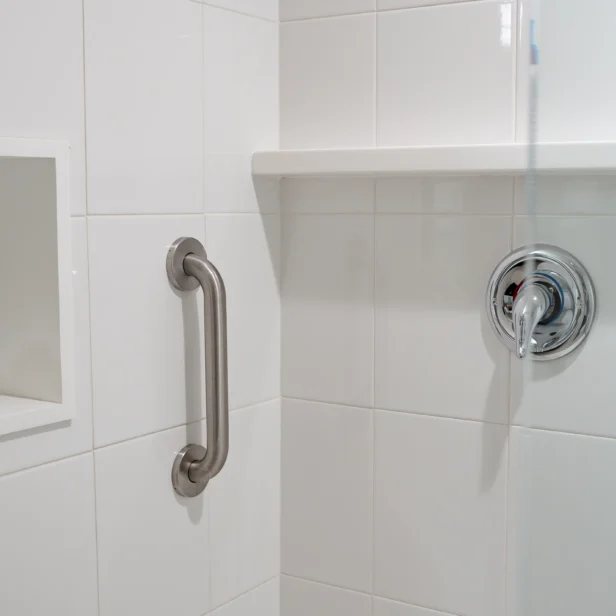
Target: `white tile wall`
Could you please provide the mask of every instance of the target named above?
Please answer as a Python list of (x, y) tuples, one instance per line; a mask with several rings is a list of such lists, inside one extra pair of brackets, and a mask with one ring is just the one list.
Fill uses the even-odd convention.
[(280, 580), (278, 575), (276, 578), (238, 597), (232, 601), (211, 613), (215, 616), (280, 616)]
[(47, 614), (51, 616), (98, 616), (97, 594), (96, 537), (94, 518), (94, 479), (92, 455), (88, 454), (0, 478), (0, 583), (3, 614)]
[(509, 616), (536, 614), (575, 616), (579, 614), (612, 614), (616, 609), (616, 595), (613, 584), (613, 564), (616, 557), (616, 540), (614, 532), (614, 521), (616, 514), (612, 470), (616, 462), (616, 440), (606, 439), (514, 428), (511, 435), (511, 448), (509, 564), (510, 584)]
[[(613, 60), (616, 44), (612, 35), (612, 26), (616, 13), (616, 5), (602, 0), (587, 0), (581, 4), (574, 0), (520, 0), (523, 11), (522, 49), (527, 49), (529, 42), (529, 23), (531, 18), (538, 18), (537, 38), (540, 50), (538, 137), (544, 141), (608, 141), (616, 139), (616, 120), (613, 111), (616, 100), (616, 84), (613, 79)], [(518, 114), (520, 129), (517, 140), (525, 140), (527, 136), (526, 128), (528, 113), (528, 54), (521, 52), (519, 61)]]
[(204, 443), (204, 425), (200, 422), (96, 450), (97, 535), (99, 558), (100, 616), (121, 616), (138, 613), (154, 616), (166, 616), (171, 613), (186, 616), (200, 616), (209, 611), (210, 588), (209, 579), (211, 552), (209, 545), (209, 491), (188, 500), (176, 495), (170, 481), (170, 470), (176, 453), (189, 442)]
[(229, 371), (229, 395), (231, 408), (238, 408), (275, 398), (280, 395), (280, 303), (279, 299), (280, 217), (272, 215), (245, 215), (206, 215), (206, 244), (209, 257), (219, 270), (225, 282), (227, 297)]
[(320, 20), (282, 23), (280, 29), (280, 61), (281, 107), (280, 112), (281, 148), (306, 148), (366, 147), (374, 144), (374, 119), (375, 111), (374, 90), (375, 68), (375, 15), (367, 14)]
[(510, 142), (514, 136), (515, 4), (494, 2), (466, 2), (451, 5), (396, 12), (386, 12), (378, 14), (377, 119), (378, 146)]
[(375, 335), (376, 407), (503, 423), (507, 423), (508, 373), (509, 352), (492, 333), (486, 317), (483, 300), (486, 285), (493, 267), (510, 250), (511, 222), (509, 217), (487, 216), (470, 217), (382, 215), (376, 219), (376, 330)]
[(167, 279), (165, 264), (168, 248), (178, 237), (191, 236), (204, 242), (204, 220), (202, 216), (124, 217), (93, 217), (89, 222), (92, 329), (92, 347), (95, 445), (100, 446), (200, 419), (202, 415), (203, 362), (200, 349), (203, 330), (201, 312), (202, 298), (200, 293), (182, 294), (174, 291)]
[(282, 282), (283, 303), (282, 318), (282, 391), (285, 396), (363, 406), (373, 406), (373, 303), (374, 223), (372, 215), (294, 215), (285, 217), (283, 223)]
[(284, 204), (284, 214), (290, 214), (370, 214), (374, 212), (374, 181), (370, 179), (326, 179), (283, 179), (281, 185), (281, 200)]
[(373, 439), (372, 410), (283, 399), (282, 495), (282, 573), (370, 593), (372, 582), (372, 539), (373, 517), (372, 484), (372, 445)]
[[(268, 150), (278, 148), (279, 99), (278, 78), (278, 24), (215, 8), (203, 6), (204, 48), (203, 56), (205, 80), (204, 109), (204, 196), (206, 212), (277, 212), (278, 206), (275, 194), (256, 190), (250, 172), (252, 151), (258, 149)], [(250, 2), (236, 2), (248, 6)]]
[(616, 421), (613, 414), (604, 411), (613, 404), (612, 352), (614, 345), (614, 308), (616, 304), (616, 285), (610, 268), (616, 257), (616, 247), (612, 239), (616, 236), (616, 217), (590, 216), (586, 217), (521, 217), (516, 221), (515, 236), (516, 245), (538, 242), (555, 244), (575, 255), (589, 270), (598, 294), (598, 308), (596, 320), (587, 342), (577, 351), (563, 359), (547, 362), (512, 362), (512, 398), (511, 419), (514, 424), (573, 432), (610, 436), (616, 436)]
[(377, 0), (377, 6), (378, 10), (386, 10), (410, 8), (449, 4), (457, 2), (467, 2), (472, 0)]
[(170, 0), (112, 0), (104, 2), (85, 0), (86, 101), (87, 105), (88, 179), (88, 212), (99, 214), (135, 213), (191, 213), (203, 210), (202, 48), (201, 6), (195, 3)]
[(489, 424), (377, 411), (375, 419), (375, 594), (457, 614), (492, 616), (503, 614), (505, 586), (504, 566), (505, 558), (507, 440), (508, 427)]
[(305, 0), (280, 0), (280, 17), (281, 21), (289, 21), (293, 20), (361, 13), (370, 12), (374, 12), (376, 4), (376, 0), (312, 0), (308, 2)]
[(279, 0), (193, 0), (209, 5), (226, 9), (229, 11), (256, 17), (272, 21), (278, 21), (279, 7)]
[(305, 616), (338, 616), (345, 614), (356, 616), (371, 616), (371, 596), (321, 584), (282, 575), (281, 582), (281, 611), (282, 615)]
[(280, 574), (280, 496), (281, 490), (280, 467), (281, 462), (280, 443), (281, 437), (280, 402), (277, 400), (253, 407), (233, 412), (230, 421), (230, 452), (228, 461), (221, 474), (212, 481), (210, 487), (210, 547), (212, 562), (216, 564), (211, 570), (211, 607), (221, 605)]
[(445, 616), (444, 613), (407, 604), (375, 597), (373, 601), (373, 616)]
[(376, 181), (376, 213), (389, 213), (406, 214), (413, 213), (436, 214), (511, 214), (513, 203), (513, 182), (511, 178), (495, 176), (475, 178), (471, 177), (403, 178), (384, 179)]
[(0, 99), (0, 136), (59, 139), (69, 142), (71, 149), (71, 208), (73, 215), (84, 215), (86, 211), (85, 146), (84, 127), (84, 94), (83, 17), (81, 0), (58, 0), (52, 3), (42, 0), (7, 0), (0, 5), (0, 77), (4, 94)]

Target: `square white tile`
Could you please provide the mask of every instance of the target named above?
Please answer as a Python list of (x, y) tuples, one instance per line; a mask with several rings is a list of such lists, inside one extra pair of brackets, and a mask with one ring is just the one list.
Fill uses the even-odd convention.
[(3, 95), (0, 99), (0, 135), (5, 137), (40, 138), (66, 141), (70, 144), (71, 184), (71, 210), (73, 215), (85, 215), (86, 209), (84, 106), (84, 88), (83, 21), (82, 0), (58, 0), (52, 3), (45, 0), (10, 0), (0, 5), (0, 71)]
[(371, 12), (375, 11), (376, 0), (311, 0), (309, 3), (304, 0), (280, 0), (280, 21), (287, 21), (323, 17)]
[(205, 424), (199, 422), (98, 450), (95, 454), (96, 476), (98, 554), (100, 616), (127, 616), (137, 613), (152, 616), (167, 616), (172, 613), (188, 616), (199, 616), (209, 611), (209, 576), (210, 566), (208, 490), (196, 497), (190, 499), (177, 496), (171, 484), (170, 473), (176, 453), (189, 442), (204, 444)]
[(68, 422), (63, 422), (40, 429), (29, 430), (0, 438), (0, 475), (45, 463), (53, 460), (78, 454), (92, 449), (92, 390), (91, 373), (89, 295), (87, 235), (86, 218), (75, 218), (71, 221), (72, 233), (72, 261), (75, 331), (75, 406), (74, 417)]
[(374, 180), (370, 179), (332, 179), (311, 178), (307, 179), (283, 179), (281, 183), (281, 199), (284, 214), (324, 214), (347, 213), (369, 214), (374, 212), (375, 191)]
[(280, 616), (280, 576), (238, 597), (232, 601), (212, 612), (213, 616)]
[(507, 426), (388, 412), (377, 411), (375, 418), (375, 594), (386, 597), (455, 614), (474, 616), (497, 616), (503, 614), (505, 595), (505, 540), (506, 528)]
[(584, 264), (593, 280), (597, 296), (597, 312), (596, 319), (586, 343), (567, 357), (547, 362), (523, 362), (511, 359), (511, 422), (520, 425), (597, 435), (616, 436), (616, 415), (605, 410), (612, 407), (614, 399), (613, 350), (616, 340), (615, 318), (616, 314), (616, 284), (611, 265), (616, 261), (616, 217), (537, 217), (518, 217), (515, 229), (515, 244), (519, 246), (540, 242), (556, 245), (570, 252)]
[(229, 401), (232, 409), (280, 397), (280, 358), (281, 354), (279, 273), (280, 269), (280, 217), (273, 215), (240, 214), (236, 215), (206, 215), (206, 248), (209, 258), (219, 270), (224, 280), (227, 294), (229, 383)]
[(488, 322), (484, 305), (485, 288), (493, 267), (510, 251), (511, 218), (495, 216), (426, 216), (378, 215), (376, 222), (376, 406), (382, 408), (503, 423), (508, 423), (509, 352), (493, 334)]
[(283, 399), (282, 494), (282, 573), (370, 593), (372, 582), (372, 465), (373, 411), (363, 409)]
[(373, 602), (373, 609), (372, 616), (447, 616), (446, 614), (429, 609), (419, 607), (395, 601), (374, 597)]
[(277, 22), (279, 15), (279, 0), (193, 0), (195, 1), (229, 10), (229, 11), (243, 14)]
[(508, 555), (509, 585), (508, 616), (526, 616), (530, 614), (558, 614), (562, 616), (577, 616), (581, 614), (613, 614), (616, 609), (613, 569), (616, 558), (616, 539), (614, 528), (616, 513), (616, 500), (613, 489), (616, 464), (616, 444), (614, 440), (516, 428), (511, 429), (511, 457)]
[(377, 145), (382, 146), (423, 145), (449, 145), (511, 142), (514, 138), (515, 4), (500, 2), (466, 2), (404, 11), (378, 13), (378, 33), (377, 102), (378, 116)]
[(524, 178), (517, 178), (516, 183), (516, 212), (520, 214), (528, 214), (589, 215), (597, 214), (612, 215), (616, 214), (616, 175), (539, 175), (536, 179), (533, 194), (528, 193), (529, 188)]
[(281, 611), (282, 615), (303, 616), (339, 616), (343, 615), (362, 616), (371, 616), (371, 599), (370, 595), (354, 592), (340, 588), (333, 587), (283, 575), (281, 579)]
[(540, 66), (538, 104), (538, 140), (549, 142), (612, 141), (616, 139), (616, 119), (613, 112), (616, 102), (616, 82), (613, 78), (613, 62), (616, 46), (612, 26), (616, 17), (616, 4), (602, 0), (585, 0), (582, 4), (576, 0), (521, 0), (521, 52), (519, 56), (517, 97), (518, 117), (518, 141), (528, 140), (529, 94), (529, 70), (530, 54), (525, 51), (530, 48), (530, 20), (535, 19), (537, 23), (535, 37), (539, 47)]
[(230, 455), (222, 471), (208, 486), (210, 500), (211, 604), (213, 608), (223, 604), (279, 574), (280, 570), (280, 506), (281, 480), (280, 476), (281, 444), (280, 400), (232, 412), (230, 420)]
[(0, 481), (1, 506), (0, 511), (0, 573), (2, 592), (2, 613), (8, 615), (45, 614), (51, 616), (98, 616), (94, 479), (92, 453), (4, 477)]
[(204, 200), (206, 212), (278, 212), (278, 206), (275, 191), (261, 189), (261, 184), (271, 184), (273, 180), (260, 180), (255, 187), (251, 173), (251, 157), (254, 150), (276, 150), (279, 144), (279, 101), (278, 24), (205, 5), (203, 9), (204, 47), (203, 55), (205, 82), (204, 107)]
[(282, 289), (282, 390), (284, 396), (371, 407), (373, 402), (373, 312), (374, 218), (368, 215), (292, 215), (283, 218)]
[(123, 217), (91, 217), (88, 222), (90, 256), (94, 422), (95, 444), (100, 446), (200, 419), (202, 415), (203, 369), (202, 349), (203, 345), (202, 296), (201, 292), (184, 293), (176, 292), (169, 283), (166, 272), (166, 258), (169, 247), (178, 237), (191, 236), (204, 242), (204, 216)]
[(511, 178), (495, 176), (479, 177), (395, 178), (376, 180), (376, 212), (382, 213), (469, 214), (511, 214), (513, 210), (514, 190), (514, 182)]
[(98, 214), (132, 213), (138, 214), (203, 212), (203, 157), (202, 108), (203, 94), (201, 5), (193, 2), (174, 2), (167, 0), (109, 0), (104, 2), (85, 0), (84, 13), (85, 32), (88, 171), (88, 212)]
[(374, 145), (375, 83), (375, 14), (366, 14), (319, 20), (282, 23), (280, 29), (280, 83), (281, 93), (280, 124), (281, 130), (280, 139), (281, 147), (286, 149), (299, 148), (365, 147)]

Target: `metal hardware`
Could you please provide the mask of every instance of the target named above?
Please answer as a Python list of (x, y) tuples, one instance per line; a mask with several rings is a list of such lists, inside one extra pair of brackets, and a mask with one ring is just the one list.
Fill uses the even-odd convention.
[(226, 294), (223, 280), (218, 271), (208, 259), (203, 245), (195, 238), (180, 238), (169, 248), (166, 265), (168, 278), (175, 288), (182, 291), (192, 291), (201, 285), (205, 300), (204, 318), (207, 448), (194, 444), (187, 445), (176, 456), (172, 470), (172, 480), (175, 491), (182, 496), (193, 497), (201, 493), (211, 479), (221, 471), (227, 459), (229, 447), (229, 426), (226, 321)]
[(496, 268), (491, 276), (486, 295), (486, 305), (492, 327), (504, 344), (520, 358), (530, 357), (536, 360), (548, 360), (563, 357), (578, 347), (589, 333), (595, 316), (596, 305), (594, 288), (589, 274), (583, 265), (569, 253), (555, 246), (540, 244), (521, 248), (508, 255)]

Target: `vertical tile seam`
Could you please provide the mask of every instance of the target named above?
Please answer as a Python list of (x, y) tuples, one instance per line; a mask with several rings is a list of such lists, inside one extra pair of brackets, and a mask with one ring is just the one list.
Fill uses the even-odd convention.
[(519, 90), (519, 80), (518, 73), (520, 65), (520, 61), (519, 56), (522, 31), (522, 23), (521, 25), (522, 12), (521, 8), (522, 0), (516, 0), (512, 5), (512, 10), (515, 14), (515, 23), (511, 25), (514, 29), (514, 35), (512, 38), (514, 48), (513, 59), (513, 103), (512, 107), (513, 111), (513, 133), (512, 142), (516, 143), (519, 139), (518, 132), (520, 128), (519, 123), (519, 102), (518, 98)]
[[(379, 39), (378, 34), (378, 27), (379, 19), (378, 12), (376, 12), (376, 0), (375, 1), (374, 26), (374, 60), (373, 83), (373, 146), (376, 147), (378, 143), (378, 104), (379, 100), (378, 91), (378, 61), (379, 57), (378, 50)], [(376, 212), (376, 195), (375, 193), (374, 210)]]
[[(376, 211), (377, 189), (377, 179), (372, 179), (373, 231), (373, 296), (372, 300), (373, 314), (373, 336), (372, 359), (373, 370), (372, 373), (372, 408), (371, 413), (372, 445), (372, 462), (371, 466), (372, 476), (371, 486), (372, 514), (371, 559), (370, 557), (370, 589), (371, 593), (370, 606), (370, 615), (374, 616), (375, 570), (375, 557), (376, 549), (375, 540), (376, 520), (375, 516), (376, 502), (376, 474), (375, 469), (376, 449), (376, 339), (377, 279), (377, 220)], [(377, 67), (375, 60), (375, 79)], [(377, 18), (375, 14), (375, 29)], [(375, 125), (375, 140), (376, 138), (376, 123)]]

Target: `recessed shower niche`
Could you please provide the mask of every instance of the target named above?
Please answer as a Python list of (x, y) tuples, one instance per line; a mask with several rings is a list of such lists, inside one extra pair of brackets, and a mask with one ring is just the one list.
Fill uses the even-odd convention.
[(49, 141), (24, 139), (0, 139), (0, 436), (69, 420), (73, 414), (73, 338), (71, 252), (68, 145)]

